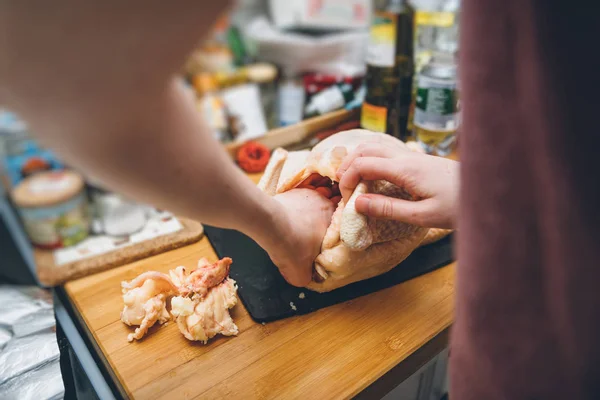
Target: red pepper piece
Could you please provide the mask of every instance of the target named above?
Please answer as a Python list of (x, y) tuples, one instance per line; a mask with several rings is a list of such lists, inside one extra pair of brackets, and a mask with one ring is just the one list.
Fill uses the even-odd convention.
[(258, 173), (264, 171), (270, 159), (270, 150), (265, 146), (256, 142), (248, 142), (241, 146), (237, 153), (237, 161), (239, 165), (245, 172), (252, 173)]

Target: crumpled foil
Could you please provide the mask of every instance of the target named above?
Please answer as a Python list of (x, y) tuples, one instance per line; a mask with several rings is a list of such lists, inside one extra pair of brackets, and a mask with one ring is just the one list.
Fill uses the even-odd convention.
[(59, 361), (60, 353), (58, 347), (55, 330), (55, 323), (52, 300), (50, 292), (36, 287), (29, 287), (6, 285), (0, 285), (0, 399), (23, 399), (48, 400), (61, 399), (64, 395), (64, 390)]
[(52, 301), (49, 293), (45, 290), (34, 287), (24, 287), (4, 285), (0, 285), (0, 327), (10, 330), (15, 337), (23, 337), (55, 326)]
[(41, 366), (52, 361), (58, 360), (60, 354), (56, 340), (55, 332), (49, 331), (44, 333), (40, 333), (21, 338), (15, 338), (8, 343), (0, 354), (0, 385), (9, 380), (30, 370)]
[(0, 351), (1, 351), (12, 337), (12, 333), (6, 329), (0, 328)]
[(4, 384), (0, 384), (0, 399), (7, 400), (58, 400), (64, 398), (64, 389), (59, 362), (48, 363), (42, 366), (10, 380)]

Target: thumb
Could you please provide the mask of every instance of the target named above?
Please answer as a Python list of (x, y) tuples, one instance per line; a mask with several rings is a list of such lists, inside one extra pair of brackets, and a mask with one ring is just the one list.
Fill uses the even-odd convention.
[(418, 201), (413, 201), (398, 199), (376, 194), (367, 194), (358, 197), (355, 204), (356, 210), (360, 213), (374, 218), (397, 221), (419, 226), (427, 227), (429, 217), (428, 207), (429, 199)]

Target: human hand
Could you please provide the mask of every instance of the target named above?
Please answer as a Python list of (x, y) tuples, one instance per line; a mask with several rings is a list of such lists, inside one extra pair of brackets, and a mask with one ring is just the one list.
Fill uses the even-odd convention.
[(408, 150), (390, 149), (379, 144), (366, 144), (359, 147), (345, 158), (337, 172), (343, 198), (347, 201), (360, 181), (386, 180), (406, 190), (416, 200), (412, 201), (392, 198), (376, 194), (366, 194), (357, 198), (355, 205), (358, 212), (376, 218), (394, 220), (425, 227), (450, 229), (454, 227), (457, 215), (459, 182), (459, 163), (448, 159), (422, 154)]
[(300, 287), (306, 286), (311, 280), (313, 264), (321, 249), (322, 240), (331, 221), (334, 210), (333, 203), (315, 191), (307, 189), (295, 189), (278, 195), (273, 198), (281, 205), (280, 209), (281, 213), (280, 222), (276, 224), (282, 230), (278, 235), (278, 241), (271, 246), (265, 247), (272, 260), (286, 280), (292, 285)]

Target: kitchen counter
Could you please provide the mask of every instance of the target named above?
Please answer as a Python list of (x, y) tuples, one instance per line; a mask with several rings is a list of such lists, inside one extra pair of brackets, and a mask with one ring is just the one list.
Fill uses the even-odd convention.
[(447, 346), (448, 332), (453, 317), (454, 263), (393, 287), (311, 313), (262, 325), (253, 321), (241, 302), (232, 310), (232, 316), (241, 331), (237, 337), (216, 337), (204, 345), (187, 341), (180, 333), (174, 323), (152, 328), (146, 338), (139, 342), (127, 343), (127, 334), (132, 331), (119, 320), (122, 305), (120, 282), (131, 279), (147, 270), (167, 271), (178, 265), (193, 267), (202, 256), (214, 262), (217, 257), (206, 237), (201, 242), (68, 283), (62, 289), (74, 319), (79, 321), (79, 331), (90, 343), (95, 361), (107, 371), (117, 395), (143, 399), (200, 398), (286, 398), (340, 399), (352, 397), (379, 398), (406, 379)]

